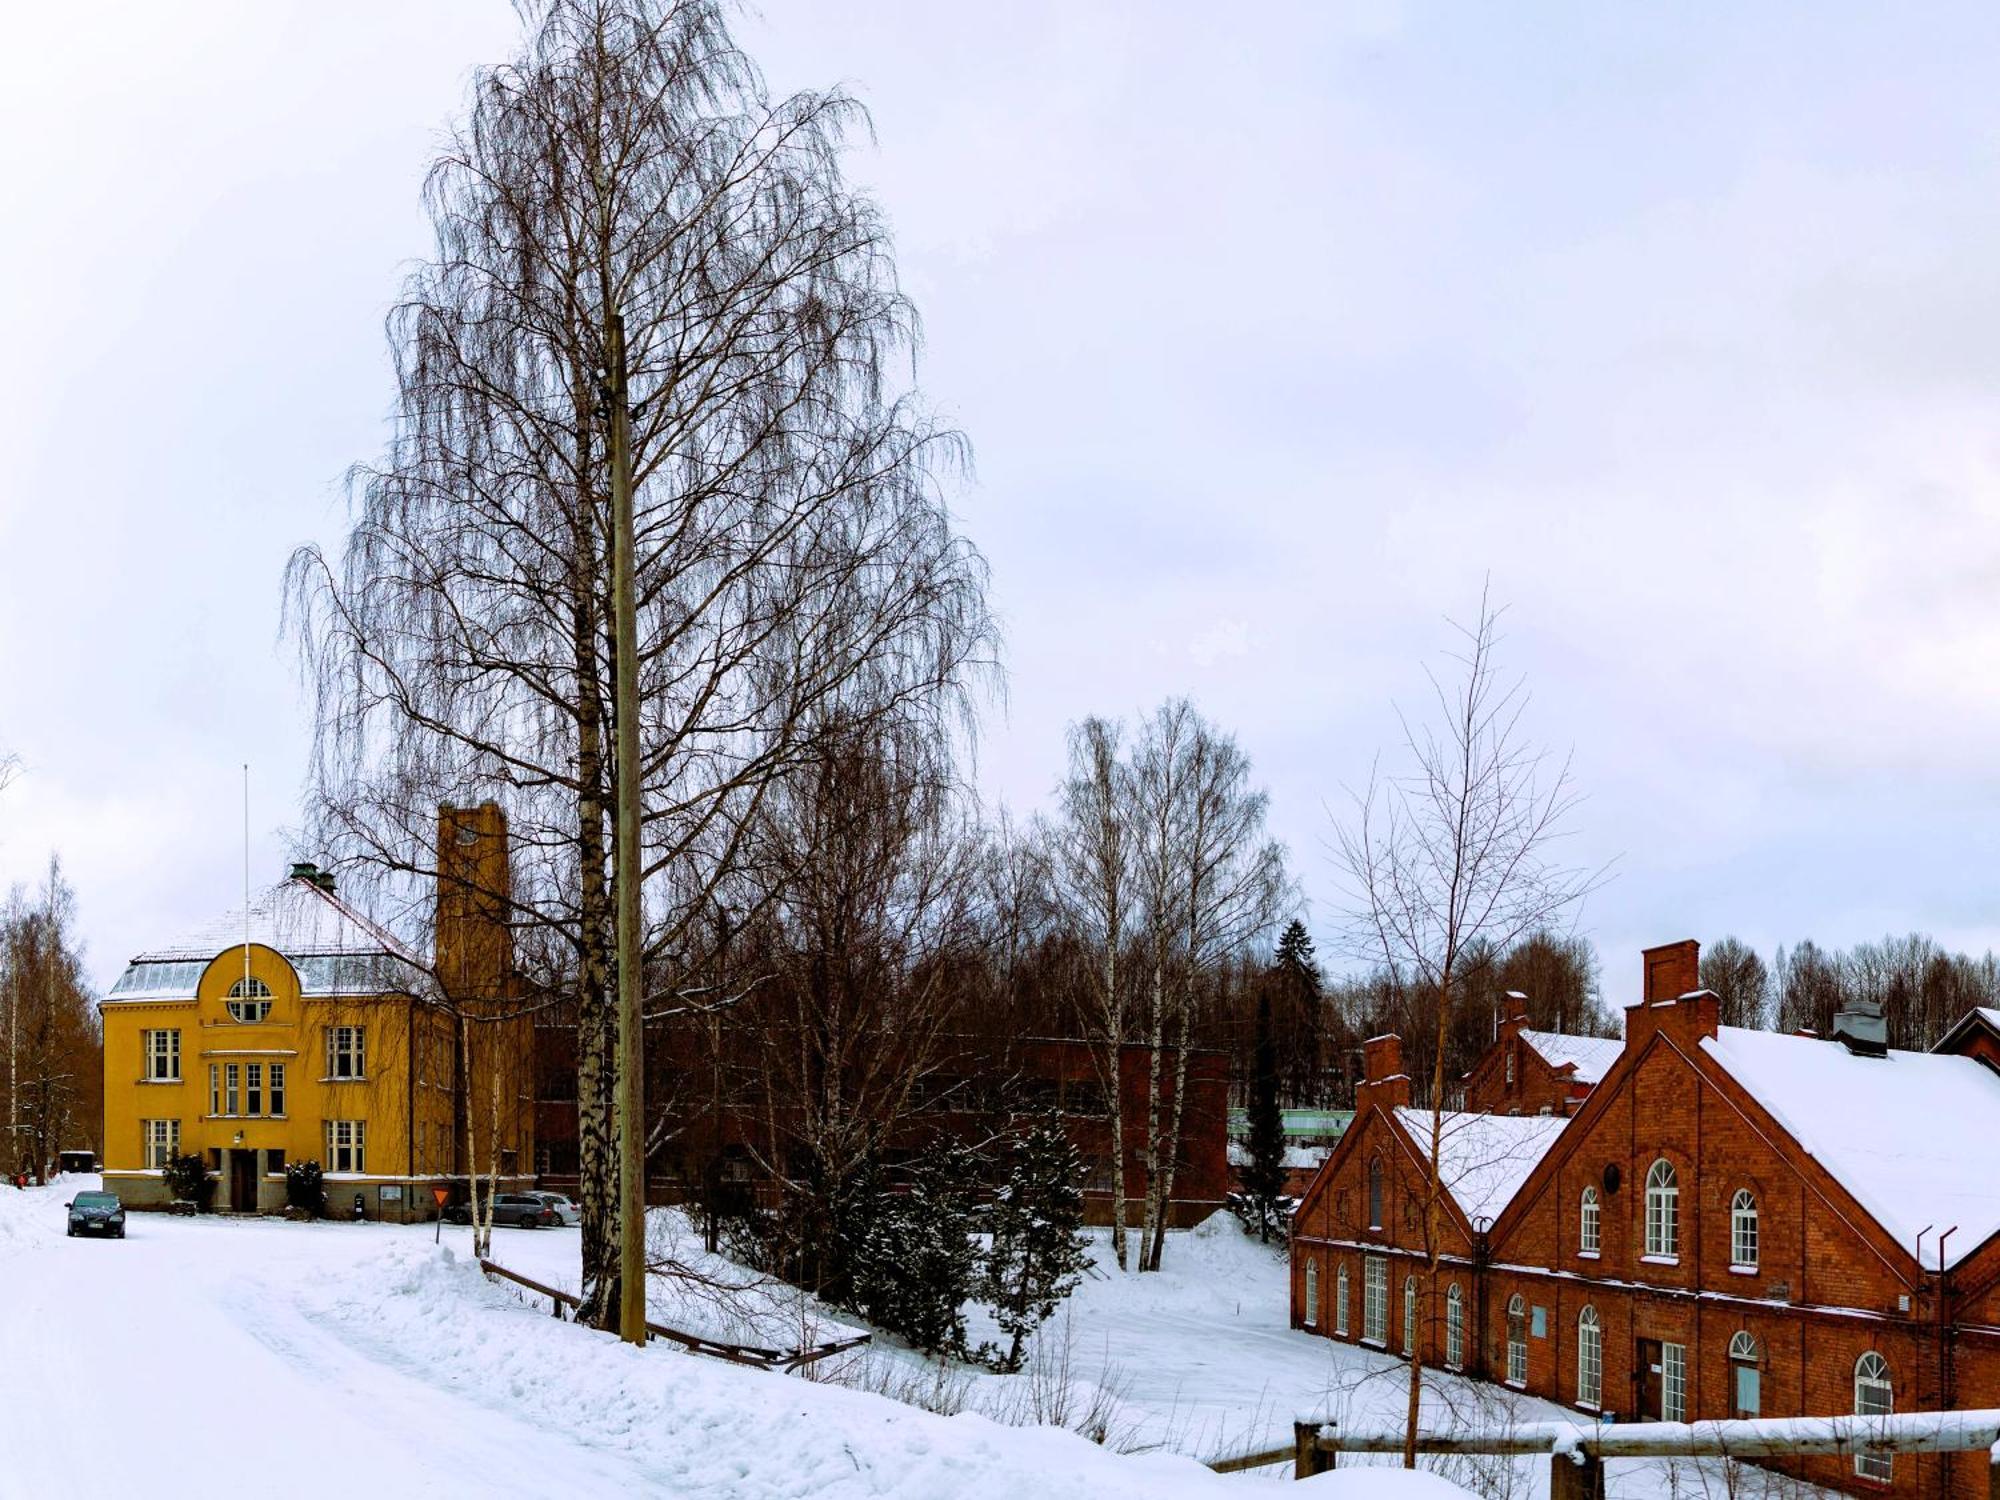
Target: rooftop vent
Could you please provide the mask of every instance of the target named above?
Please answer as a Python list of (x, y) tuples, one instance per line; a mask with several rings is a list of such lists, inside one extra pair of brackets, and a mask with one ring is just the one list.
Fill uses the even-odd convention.
[(303, 879), (317, 883), (318, 868), (315, 862), (303, 861), (291, 863), (288, 879)]
[(1856, 1001), (1853, 1005), (1838, 1012), (1834, 1020), (1833, 1037), (1855, 1055), (1867, 1057), (1885, 1057), (1888, 1051), (1886, 1019), (1879, 1001)]

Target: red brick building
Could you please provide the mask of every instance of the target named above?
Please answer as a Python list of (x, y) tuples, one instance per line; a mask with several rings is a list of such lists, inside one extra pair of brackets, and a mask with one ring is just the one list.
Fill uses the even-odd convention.
[(1464, 1101), (1466, 1110), (1494, 1114), (1567, 1116), (1575, 1113), (1616, 1062), (1624, 1046), (1620, 1040), (1528, 1029), (1525, 1013), (1516, 1013), (1503, 1023), (1500, 1036), (1464, 1078)]
[[(1462, 1165), (1436, 1288), (1415, 1277), (1408, 1328), (1433, 1360), (1591, 1413), (1671, 1420), (2000, 1406), (2000, 1122), (2000, 1074), (1979, 1057), (2000, 1038), (1999, 1018), (1957, 1028), (1935, 1054), (1888, 1051), (1879, 1016), (1847, 1011), (1829, 1040), (1719, 1027), (1716, 997), (1696, 988), (1698, 946), (1690, 942), (1647, 951), (1644, 998), (1626, 1012), (1626, 1036), (1617, 1060), (1572, 1116), (1493, 1121), (1555, 1131), (1526, 1171), (1474, 1171), (1498, 1140)], [(1405, 1323), (1338, 1315), (1340, 1280), (1376, 1299), (1414, 1273), (1421, 1244), (1408, 1116), (1393, 1109), (1408, 1093), (1391, 1046), (1371, 1046), (1367, 1112), (1317, 1177), (1294, 1222), (1293, 1322), (1400, 1351)], [(1917, 1496), (1975, 1493), (1986, 1481), (1985, 1455), (1801, 1460), (1801, 1476), (1857, 1493)]]

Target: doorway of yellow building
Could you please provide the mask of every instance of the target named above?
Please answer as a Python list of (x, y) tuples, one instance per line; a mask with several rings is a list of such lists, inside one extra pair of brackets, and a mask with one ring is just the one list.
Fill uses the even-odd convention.
[(237, 1212), (255, 1212), (257, 1208), (257, 1153), (253, 1150), (232, 1148), (229, 1153), (230, 1163), (230, 1208)]

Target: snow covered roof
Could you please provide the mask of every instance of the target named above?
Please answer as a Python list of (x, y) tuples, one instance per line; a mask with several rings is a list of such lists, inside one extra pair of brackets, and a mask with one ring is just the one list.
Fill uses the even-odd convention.
[(1560, 1068), (1567, 1063), (1574, 1063), (1573, 1079), (1578, 1082), (1594, 1085), (1603, 1079), (1621, 1055), (1624, 1044), (1622, 1039), (1588, 1037), (1552, 1032), (1524, 1029), (1519, 1035), (1554, 1067)]
[[(1550, 1148), (1568, 1120), (1560, 1116), (1510, 1116), (1448, 1111), (1442, 1115), (1439, 1176), (1469, 1221), (1496, 1219)], [(1432, 1126), (1431, 1111), (1404, 1106), (1396, 1111), (1399, 1123), (1428, 1160)]]
[(249, 941), (279, 951), (294, 965), (306, 994), (370, 994), (413, 989), (423, 982), (424, 961), (389, 932), (307, 877), (294, 877), (269, 888), (252, 902), (247, 923), (242, 909), (234, 910), (169, 944), (137, 954), (106, 997), (109, 1001), (192, 997), (202, 971), (219, 954)]
[(1859, 1057), (1837, 1042), (1723, 1026), (1701, 1046), (1734, 1078), (1903, 1246), (1914, 1251), (1917, 1234), (1930, 1227), (1924, 1256), (1934, 1264), (1937, 1232), (1957, 1226), (1946, 1248), (1947, 1269), (2000, 1230), (2000, 1176), (1992, 1171), (1992, 1142), (2000, 1137), (2000, 1077), (1971, 1057), (1892, 1050), (1880, 1058)]

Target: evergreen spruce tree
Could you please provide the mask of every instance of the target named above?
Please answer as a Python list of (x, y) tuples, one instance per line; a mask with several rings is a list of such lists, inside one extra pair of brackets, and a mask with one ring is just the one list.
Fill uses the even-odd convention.
[(1283, 1092), (1293, 1104), (1319, 1105), (1327, 1102), (1328, 1089), (1321, 976), (1311, 935), (1301, 920), (1294, 918), (1288, 923), (1279, 940), (1271, 973), (1290, 1009), (1296, 1013), (1294, 1054), (1290, 1060), (1288, 1086)]
[(1285, 1181), (1283, 1124), (1278, 1097), (1279, 1086), (1276, 1043), (1273, 1035), (1270, 992), (1268, 986), (1260, 990), (1257, 1009), (1257, 1028), (1249, 1116), (1249, 1161), (1244, 1174), (1249, 1207), (1262, 1241), (1268, 1242), (1272, 1225), (1282, 1217)]
[(1011, 1342), (999, 1366), (1009, 1372), (1020, 1370), (1025, 1342), (1077, 1285), (1088, 1263), (1086, 1239), (1081, 1232), (1084, 1204), (1082, 1159), (1060, 1124), (1048, 1119), (1028, 1129), (1011, 1150), (1007, 1177), (996, 1196), (989, 1215), (991, 1242), (983, 1270), (982, 1297), (994, 1307), (995, 1320)]
[(854, 1281), (853, 1305), (873, 1322), (929, 1353), (962, 1353), (965, 1346), (963, 1305), (974, 1293), (979, 1254), (973, 1237), (977, 1222), (976, 1193), (985, 1165), (975, 1151), (961, 1144), (940, 1139), (910, 1165), (906, 1192), (884, 1191), (875, 1198), (876, 1213), (862, 1241)]

